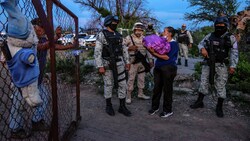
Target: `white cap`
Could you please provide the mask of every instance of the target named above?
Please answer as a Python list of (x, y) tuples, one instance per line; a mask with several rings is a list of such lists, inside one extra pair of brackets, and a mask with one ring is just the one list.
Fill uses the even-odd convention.
[(136, 22), (134, 25), (132, 30), (134, 31), (135, 29), (139, 29), (144, 30), (145, 29), (144, 25), (140, 22)]

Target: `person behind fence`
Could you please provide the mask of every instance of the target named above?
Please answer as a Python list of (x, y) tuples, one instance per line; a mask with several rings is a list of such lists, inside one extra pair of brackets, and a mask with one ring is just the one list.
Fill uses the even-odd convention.
[[(126, 103), (130, 104), (132, 101), (132, 100), (131, 96), (134, 89), (134, 83), (137, 75), (137, 82), (138, 92), (137, 96), (138, 98), (147, 100), (151, 98), (150, 97), (145, 95), (143, 91), (145, 87), (145, 79), (146, 71), (150, 71), (150, 69), (148, 70), (146, 70), (146, 66), (143, 64), (148, 62), (144, 62), (148, 60), (150, 64), (150, 67), (153, 67), (153, 59), (152, 55), (148, 52), (146, 48), (144, 48), (142, 42), (144, 37), (143, 34), (145, 28), (143, 24), (139, 22), (136, 22), (133, 27), (133, 33), (125, 38), (124, 43), (128, 48), (129, 55), (130, 57), (131, 67), (128, 73), (128, 89), (126, 99)], [(142, 54), (144, 59), (140, 59), (137, 54), (139, 53)]]
[[(38, 38), (39, 40), (37, 47), (38, 52), (37, 53), (38, 60), (39, 62), (39, 66), (40, 72), (38, 80), (38, 84), (40, 92), (40, 94), (43, 100), (44, 101), (42, 105), (35, 108), (34, 114), (32, 120), (33, 122), (32, 127), (33, 131), (37, 130), (39, 131), (43, 130), (47, 130), (48, 128), (46, 125), (44, 118), (47, 107), (49, 103), (49, 98), (50, 96), (48, 91), (43, 83), (44, 76), (45, 72), (44, 71), (46, 66), (47, 60), (47, 55), (49, 48), (50, 50), (49, 42), (45, 33), (45, 30), (40, 19), (38, 18), (36, 18), (31, 21), (31, 22), (34, 27), (35, 30)], [(65, 50), (70, 49), (75, 47), (75, 43), (77, 43), (75, 42), (72, 44), (67, 45), (55, 44), (55, 50)], [(56, 41), (61, 37), (62, 33), (62, 28), (59, 26), (58, 26), (55, 31), (55, 35), (54, 40)]]
[[(12, 108), (10, 112), (10, 120), (11, 136), (15, 137), (18, 133), (23, 133), (22, 137), (31, 135), (27, 133), (22, 129), (17, 127), (19, 123), (15, 123), (15, 121), (21, 121), (25, 119), (20, 116), (18, 112), (14, 111), (13, 109), (21, 109), (19, 112), (23, 112), (23, 107), (21, 108), (21, 101), (17, 102), (18, 100), (23, 99), (27, 102), (29, 106), (34, 107), (41, 105), (43, 102), (39, 94), (38, 86), (39, 66), (37, 58), (37, 49), (38, 39), (35, 32), (33, 27), (26, 17), (23, 15), (18, 7), (18, 0), (2, 0), (0, 3), (3, 8), (8, 14), (8, 24), (6, 28), (7, 37), (7, 41), (3, 43), (3, 48), (6, 60), (7, 65), (11, 75), (12, 82), (14, 85), (13, 89), (17, 91), (10, 97), (13, 97), (12, 102)], [(20, 99), (16, 98), (19, 97)]]
[(112, 96), (112, 92), (113, 88), (118, 88), (118, 97), (120, 100), (120, 104), (118, 112), (123, 114), (126, 116), (131, 116), (131, 113), (127, 108), (125, 104), (125, 100), (127, 89), (126, 77), (126, 73), (130, 68), (129, 57), (128, 52), (126, 46), (123, 45), (123, 42), (122, 35), (120, 34), (116, 31), (119, 20), (117, 16), (108, 15), (104, 20), (104, 25), (106, 28), (99, 33), (97, 37), (96, 44), (94, 52), (94, 55), (98, 72), (102, 75), (104, 82), (104, 96), (106, 100), (106, 113), (111, 116), (114, 116), (115, 114), (112, 104), (111, 100)]
[[(226, 97), (226, 90), (225, 86), (227, 82), (228, 76), (228, 72), (232, 75), (235, 71), (236, 66), (238, 62), (238, 48), (236, 38), (232, 34), (228, 32), (229, 24), (227, 17), (217, 17), (214, 22), (214, 32), (211, 33), (205, 36), (205, 38), (199, 43), (198, 47), (203, 57), (205, 62), (202, 67), (201, 81), (198, 92), (199, 91), (197, 100), (190, 106), (192, 109), (203, 108), (204, 106), (203, 99), (205, 95), (215, 93), (218, 98), (216, 108), (216, 114), (219, 118), (224, 116), (223, 109), (223, 102)], [(209, 92), (209, 90), (209, 84), (211, 88)], [(215, 91), (212, 90), (215, 89)]]
[(148, 111), (150, 115), (154, 115), (155, 113), (159, 111), (160, 101), (162, 93), (164, 94), (163, 99), (163, 110), (160, 114), (160, 118), (161, 117), (165, 118), (171, 116), (173, 113), (172, 109), (172, 105), (173, 99), (172, 101), (173, 93), (173, 85), (174, 79), (177, 73), (177, 69), (176, 62), (178, 54), (178, 50), (179, 50), (178, 44), (173, 38), (175, 34), (175, 30), (173, 27), (169, 26), (164, 29), (163, 37), (164, 36), (166, 36), (167, 41), (170, 43), (171, 51), (165, 54), (160, 54), (156, 52), (153, 48), (149, 48), (149, 52), (154, 56), (157, 58), (155, 63), (154, 72), (154, 85), (152, 101), (151, 109)]
[(42, 100), (40, 96), (39, 97), (39, 92), (37, 84), (39, 73), (39, 68), (37, 58), (36, 49), (38, 41), (34, 30), (31, 24), (21, 12), (17, 5), (18, 1), (16, 0), (2, 0), (0, 3), (3, 8), (8, 14), (8, 24), (6, 28), (7, 39), (7, 43), (3, 46), (6, 51), (5, 56), (6, 54), (8, 68), (12, 77), (12, 81), (19, 90), (26, 101), (30, 106), (34, 107), (42, 104)]
[(179, 48), (178, 61), (177, 65), (181, 65), (181, 59), (184, 55), (185, 61), (185, 65), (187, 68), (188, 64), (188, 52), (189, 48), (191, 48), (193, 43), (193, 39), (191, 34), (189, 30), (186, 30), (186, 24), (183, 24), (181, 28), (182, 29), (178, 31), (177, 36), (177, 40), (179, 44)]
[[(49, 48), (50, 48), (48, 39), (47, 38), (45, 33), (44, 28), (39, 18), (34, 18), (31, 22), (34, 28), (36, 34), (39, 40), (37, 46), (37, 54), (39, 65), (40, 73), (38, 79), (38, 83), (39, 93), (43, 101), (42, 105), (35, 107), (34, 112), (32, 118), (32, 131), (46, 131), (50, 128), (48, 124), (45, 119), (45, 112), (47, 111), (49, 103), (50, 95), (48, 89), (43, 82), (44, 74), (44, 70), (46, 65), (47, 59), (47, 53)], [(12, 130), (11, 135), (12, 138), (20, 138), (18, 139), (26, 138), (30, 136), (30, 133), (23, 129), (25, 121), (24, 120), (21, 106), (22, 107), (24, 106), (22, 102), (22, 98), (18, 91), (15, 91), (13, 95), (13, 104), (11, 108), (10, 125), (9, 125)], [(73, 43), (73, 45), (67, 45), (65, 46), (57, 44), (55, 46), (56, 51), (57, 50), (64, 50), (75, 47)], [(57, 26), (55, 33), (55, 41), (61, 37), (61, 28)]]

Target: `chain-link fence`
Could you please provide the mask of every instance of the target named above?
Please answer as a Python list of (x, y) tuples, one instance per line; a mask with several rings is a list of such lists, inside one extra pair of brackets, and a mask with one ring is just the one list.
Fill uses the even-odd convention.
[[(0, 141), (11, 140), (67, 140), (71, 132), (80, 120), (80, 101), (79, 97), (80, 93), (79, 86), (79, 53), (75, 50), (55, 50), (56, 43), (54, 40), (54, 34), (53, 30), (58, 26), (62, 26), (63, 32), (72, 33), (75, 39), (78, 39), (78, 20), (76, 16), (57, 0), (17, 0), (19, 8), (29, 21), (38, 17), (41, 20), (50, 45), (48, 49), (41, 51), (38, 50), (38, 56), (40, 71), (38, 82), (39, 95), (40, 95), (43, 101), (42, 105), (34, 108), (29, 105), (23, 97), (23, 93), (22, 89), (16, 87), (12, 81), (13, 79), (9, 71), (6, 58), (0, 49)], [(4, 8), (0, 6), (0, 42), (1, 42), (7, 39), (6, 31), (8, 23), (8, 15)]]

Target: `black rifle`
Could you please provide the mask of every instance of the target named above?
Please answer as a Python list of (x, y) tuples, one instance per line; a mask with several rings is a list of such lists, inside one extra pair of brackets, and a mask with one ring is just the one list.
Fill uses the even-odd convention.
[(150, 65), (147, 61), (145, 56), (139, 51), (138, 50), (135, 54), (135, 61), (132, 63), (135, 64), (141, 62), (145, 69), (144, 71), (146, 72), (150, 72), (151, 67), (150, 66)]
[[(143, 72), (151, 72), (150, 71), (151, 68), (149, 63), (147, 62), (146, 58), (147, 57), (143, 55), (140, 51), (136, 51), (135, 54), (135, 61), (132, 63), (135, 64), (141, 62), (145, 69)], [(135, 46), (135, 44), (131, 35), (130, 36), (131, 40), (134, 46)], [(141, 73), (142, 73), (142, 72), (138, 72)]]
[(116, 63), (118, 59), (118, 56), (115, 54), (116, 50), (116, 46), (115, 48), (114, 43), (111, 42), (113, 41), (108, 40), (110, 39), (106, 37), (106, 33), (104, 31), (103, 33), (105, 38), (108, 43), (108, 45), (107, 49), (109, 53), (109, 56), (111, 56), (107, 58), (109, 62), (109, 67), (112, 71), (114, 83), (114, 88), (117, 89), (118, 87), (118, 74), (117, 65)]
[(1, 50), (3, 53), (3, 54), (5, 57), (7, 61), (11, 60), (12, 58), (9, 48), (7, 44), (7, 42), (8, 41), (5, 40), (1, 41), (0, 45), (1, 49)]
[(214, 47), (212, 41), (210, 41), (209, 48), (209, 54), (208, 63), (210, 71), (209, 72), (209, 82), (212, 87), (214, 84), (215, 69), (215, 56)]

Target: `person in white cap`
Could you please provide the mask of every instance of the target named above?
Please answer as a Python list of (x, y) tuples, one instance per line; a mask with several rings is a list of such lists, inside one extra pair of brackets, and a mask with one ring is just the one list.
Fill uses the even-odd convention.
[(137, 75), (138, 98), (146, 100), (150, 99), (150, 97), (145, 95), (143, 92), (143, 90), (145, 86), (145, 68), (141, 61), (136, 61), (136, 53), (140, 53), (149, 61), (151, 68), (153, 65), (153, 59), (152, 55), (148, 52), (146, 48), (144, 48), (142, 42), (144, 37), (143, 34), (145, 28), (143, 24), (139, 22), (136, 22), (133, 27), (133, 33), (125, 38), (124, 43), (128, 48), (129, 56), (130, 56), (131, 68), (128, 73), (128, 89), (126, 99), (126, 103), (130, 104), (131, 102), (131, 94), (134, 89), (134, 82)]

